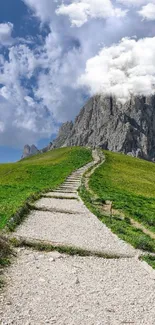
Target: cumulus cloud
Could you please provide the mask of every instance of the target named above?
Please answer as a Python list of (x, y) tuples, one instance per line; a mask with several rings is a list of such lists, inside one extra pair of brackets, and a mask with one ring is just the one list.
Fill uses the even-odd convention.
[(120, 8), (115, 8), (110, 0), (76, 0), (71, 3), (72, 4), (66, 5), (62, 4), (55, 12), (59, 15), (64, 15), (69, 16), (70, 19), (73, 26), (75, 26), (80, 27), (90, 19), (93, 18), (101, 18), (106, 19), (110, 17), (123, 17), (126, 15), (127, 11)]
[[(29, 49), (27, 45), (17, 45), (10, 48), (8, 58), (7, 60), (1, 57), (0, 64), (0, 105), (1, 109), (0, 114), (0, 128), (1, 134), (0, 141), (0, 145), (11, 145), (16, 146), (23, 145), (28, 137), (29, 140), (33, 142), (42, 137), (50, 136), (52, 126), (54, 130), (54, 125), (52, 125), (52, 120), (49, 121), (43, 104), (39, 101), (34, 100), (33, 88), (27, 87), (28, 80), (32, 78), (36, 68), (38, 67), (37, 56)], [(13, 136), (10, 136), (11, 131)]]
[(0, 122), (0, 133), (3, 133), (5, 129), (4, 123), (1, 121)]
[(39, 17), (43, 23), (48, 22), (46, 21), (51, 22), (51, 19), (55, 10), (57, 6), (57, 0), (21, 0), (31, 9), (35, 16)]
[(148, 5), (141, 7), (143, 8), (139, 11), (139, 15), (143, 17), (145, 19), (149, 21), (151, 21), (155, 20), (155, 4), (151, 3), (147, 4)]
[(13, 41), (12, 37), (11, 37), (13, 29), (13, 24), (9, 22), (7, 23), (1, 23), (0, 26), (0, 45), (11, 45)]
[[(64, 1), (65, 6), (62, 6), (62, 0), (23, 0), (29, 10), (28, 14), (32, 16), (30, 21), (37, 28), (36, 43), (30, 44), (16, 37), (0, 55), (0, 144), (9, 144), (21, 146), (27, 142), (32, 143), (44, 137), (48, 137), (55, 132), (59, 124), (75, 117), (88, 97), (87, 86), (90, 91), (89, 96), (101, 91), (106, 94), (106, 88), (111, 87), (110, 91), (114, 93), (118, 92), (123, 101), (131, 92), (133, 84), (138, 94), (144, 89), (146, 93), (152, 93), (153, 75), (154, 68), (151, 64), (152, 56), (148, 60), (151, 72), (146, 71), (146, 49), (151, 56), (154, 39), (150, 40), (152, 44), (144, 42), (145, 46), (140, 45), (139, 39), (150, 36), (154, 36), (154, 22), (146, 22), (136, 13), (149, 2), (136, 0), (140, 4), (134, 9), (134, 0), (127, 0), (111, 1), (98, 0), (94, 1), (83, 0), (75, 1), (68, 0)], [(70, 20), (64, 15), (56, 12), (65, 7), (67, 11), (72, 5), (83, 4), (84, 6), (74, 12), (72, 16), (66, 13), (72, 22), (75, 18), (74, 28), (71, 28)], [(137, 40), (127, 39), (117, 44), (123, 36), (130, 38), (137, 34)], [(127, 8), (130, 9), (124, 20), (117, 16), (124, 15)], [(32, 39), (25, 32), (25, 39)], [(144, 60), (141, 56), (145, 53)], [(124, 57), (124, 67), (122, 62)], [(138, 76), (137, 68), (140, 72)]]
[[(123, 4), (125, 6), (129, 6), (140, 7), (140, 6), (148, 4), (148, 0), (117, 0), (117, 2)], [(151, 0), (152, 3), (155, 3), (155, 0)]]
[(88, 87), (91, 95), (98, 93), (106, 95), (115, 95), (120, 101), (124, 102), (129, 98), (131, 94), (136, 95), (150, 95), (155, 93), (155, 37), (153, 38), (146, 38), (138, 40), (125, 38), (119, 44), (115, 44), (107, 48), (103, 48), (98, 55), (89, 60), (88, 60), (85, 73), (79, 78), (79, 84)]

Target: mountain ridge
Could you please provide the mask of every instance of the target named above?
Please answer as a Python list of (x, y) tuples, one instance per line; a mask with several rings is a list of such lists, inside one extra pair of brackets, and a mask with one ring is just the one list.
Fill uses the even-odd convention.
[(143, 97), (145, 96), (132, 96), (125, 104), (121, 104), (117, 99), (109, 96), (105, 97), (101, 95), (96, 95), (88, 100), (88, 102), (84, 105), (74, 122), (67, 122), (62, 125), (56, 138), (50, 146), (49, 150), (56, 148), (70, 146), (80, 146), (99, 147), (110, 151), (119, 152), (148, 160), (155, 161), (155, 96)]

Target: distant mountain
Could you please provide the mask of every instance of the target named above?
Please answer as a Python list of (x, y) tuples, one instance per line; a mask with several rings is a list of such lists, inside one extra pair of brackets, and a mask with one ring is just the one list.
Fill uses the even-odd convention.
[(123, 153), (153, 161), (155, 160), (155, 96), (145, 97), (137, 97), (133, 96), (124, 104), (122, 104), (112, 97), (95, 96), (90, 99), (82, 109), (76, 118), (74, 123), (70, 122), (63, 124), (56, 139), (53, 143), (53, 148), (68, 146), (81, 146), (100, 147), (104, 149), (116, 152), (123, 152)]
[(122, 104), (112, 97), (105, 97), (97, 95), (91, 98), (82, 109), (74, 122), (68, 122), (63, 124), (60, 129), (57, 138), (45, 148), (40, 151), (34, 146), (29, 147), (27, 144), (24, 149), (23, 158), (39, 152), (45, 152), (54, 148), (69, 146), (82, 146), (97, 147), (116, 152), (120, 152), (137, 157), (140, 157), (149, 160), (155, 161), (155, 96), (145, 97), (137, 97), (133, 96), (124, 104)]
[(51, 141), (48, 146), (40, 150), (34, 145), (31, 146), (27, 145), (24, 146), (23, 153), (21, 159), (23, 159), (27, 157), (35, 155), (39, 153), (44, 153), (52, 149), (52, 145), (53, 145)]
[(50, 141), (49, 145), (44, 148), (40, 150), (40, 153), (44, 153), (50, 151), (53, 147), (53, 143), (51, 142)]
[(34, 155), (40, 152), (35, 145), (29, 146), (30, 145), (25, 145), (24, 148), (23, 153), (21, 159), (23, 159), (30, 156)]

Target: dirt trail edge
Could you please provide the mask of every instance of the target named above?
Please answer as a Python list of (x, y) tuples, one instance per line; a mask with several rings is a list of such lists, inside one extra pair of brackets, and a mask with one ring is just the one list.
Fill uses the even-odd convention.
[(78, 170), (68, 177), (64, 184), (59, 187), (56, 191), (45, 194), (35, 205), (28, 217), (17, 229), (12, 235), (21, 246), (17, 248), (17, 257), (5, 273), (7, 284), (1, 293), (0, 300), (0, 324), (5, 325), (13, 324), (20, 325), (42, 325), (46, 324), (69, 325), (111, 325), (120, 324), (151, 325), (155, 324), (155, 272), (144, 262), (138, 261), (136, 249), (119, 239), (88, 210), (79, 197), (77, 191), (80, 185), (83, 174), (92, 167), (98, 166), (104, 160), (98, 154), (98, 150), (93, 151), (94, 162), (89, 164)]

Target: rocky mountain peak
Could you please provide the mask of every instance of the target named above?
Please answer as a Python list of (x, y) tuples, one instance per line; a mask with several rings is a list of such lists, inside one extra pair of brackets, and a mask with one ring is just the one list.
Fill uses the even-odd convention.
[(143, 97), (145, 96), (133, 96), (124, 104), (122, 104), (112, 97), (95, 96), (89, 100), (76, 118), (74, 123), (68, 122), (63, 125), (60, 130), (58, 136), (54, 142), (54, 147), (67, 146), (81, 146), (100, 147), (107, 150), (118, 152), (122, 152), (126, 154), (139, 157), (150, 160), (155, 160), (155, 96)]
[[(155, 96), (143, 97), (145, 96), (133, 96), (124, 104), (122, 104), (116, 100), (116, 98), (109, 96), (104, 97), (99, 95), (91, 98), (81, 110), (74, 122), (65, 122), (60, 128), (58, 135), (55, 140), (42, 150), (40, 152), (45, 152), (56, 148), (68, 146), (82, 146), (97, 147), (116, 152), (121, 152), (130, 155), (143, 158), (148, 160), (155, 161)], [(22, 158), (38, 153), (39, 151), (34, 145), (31, 146), (25, 145)]]
[(30, 146), (28, 144), (24, 146), (23, 154), (22, 155), (21, 159), (23, 159), (30, 156), (34, 155), (40, 152), (36, 146), (34, 144)]

